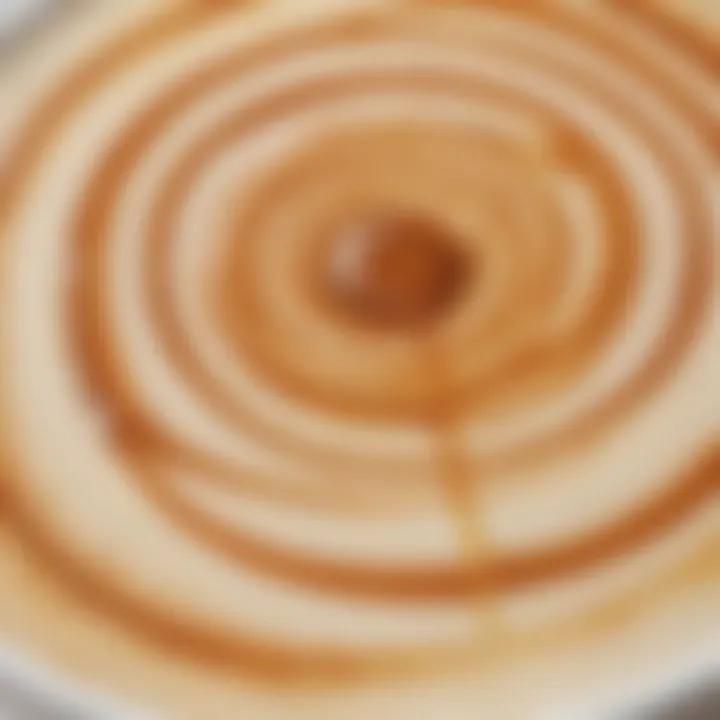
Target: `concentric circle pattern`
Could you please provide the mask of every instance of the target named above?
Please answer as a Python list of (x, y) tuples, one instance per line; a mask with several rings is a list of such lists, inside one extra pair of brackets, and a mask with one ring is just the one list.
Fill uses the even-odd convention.
[[(719, 326), (717, 289), (720, 110), (718, 55), (705, 37), (688, 44), (678, 21), (620, 3), (394, 2), (251, 6), (240, 3), (159, 3), (89, 43), (80, 60), (55, 73), (11, 133), (3, 186), (2, 404), (10, 517), (27, 551), (102, 616), (163, 647), (266, 680), (346, 681), (455, 668), (509, 646), (523, 653), (566, 632), (589, 634), (608, 607), (649, 607), (667, 593), (717, 580), (717, 566), (700, 563), (717, 544)], [(404, 260), (383, 270), (369, 267), (384, 250)], [(668, 579), (692, 565), (695, 580)], [(458, 283), (449, 291), (442, 268)]]

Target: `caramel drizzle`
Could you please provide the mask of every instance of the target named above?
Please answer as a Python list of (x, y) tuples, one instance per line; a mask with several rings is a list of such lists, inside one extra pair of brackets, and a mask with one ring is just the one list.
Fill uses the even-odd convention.
[[(104, 245), (113, 204), (134, 162), (162, 134), (165, 124), (201, 89), (206, 90), (251, 66), (255, 59), (252, 53), (197, 75), (146, 112), (109, 153), (79, 209), (75, 228), (80, 266), (92, 269), (74, 289), (72, 330), (78, 344), (77, 359), (93, 397), (99, 397), (122, 432), (121, 449), (135, 456), (130, 461), (139, 479), (147, 474), (146, 462), (177, 462), (194, 468), (210, 479), (217, 472), (229, 483), (246, 483), (250, 473), (218, 466), (214, 459), (182, 443), (143, 411), (141, 398), (121, 367), (105, 306)], [(357, 77), (295, 88), (238, 117), (231, 116), (168, 174), (172, 179), (159, 198), (148, 224), (146, 274), (147, 305), (162, 343), (176, 363), (212, 403), (214, 408), (246, 433), (254, 434), (316, 467), (347, 471), (349, 459), (360, 472), (406, 473), (409, 478), (418, 468), (378, 466), (371, 458), (338, 456), (279, 435), (277, 429), (233, 404), (225, 390), (208, 375), (177, 319), (167, 291), (172, 243), (171, 222), (185, 202), (191, 181), (207, 159), (221, 154), (229, 140), (248, 134), (288, 107), (295, 111), (312, 105), (329, 94), (352, 93), (365, 86), (408, 87), (414, 78), (386, 73), (381, 76)], [(711, 239), (704, 224), (705, 210), (679, 158), (666, 159), (668, 176), (679, 178), (675, 189), (683, 194), (685, 231), (688, 245), (679, 301), (665, 329), (665, 338), (637, 376), (592, 409), (588, 417), (534, 448), (529, 446), (511, 457), (482, 459), (493, 470), (577, 447), (579, 440), (589, 440), (659, 386), (675, 368), (708, 308), (711, 267)], [(492, 408), (493, 394), (542, 362), (544, 350), (555, 373), (572, 377), (620, 322), (637, 272), (636, 221), (619, 181), (595, 148), (568, 130), (560, 142), (562, 152), (595, 179), (609, 206), (618, 209), (608, 220), (610, 251), (604, 278), (605, 294), (582, 327), (550, 349), (533, 348), (514, 365), (504, 367), (472, 393), (482, 396), (483, 409)], [(240, 561), (334, 591), (413, 598), (426, 593), (435, 598), (472, 593), (472, 580), (450, 591), (458, 568), (383, 568), (355, 566), (350, 570), (336, 563), (316, 564), (311, 557), (287, 556), (281, 548), (262, 548), (242, 531), (217, 525), (188, 504), (182, 512), (182, 523)], [(251, 312), (258, 304), (252, 293), (254, 280), (251, 273), (228, 283), (240, 294), (230, 325), (243, 327), (241, 312)], [(418, 81), (420, 87), (466, 94), (471, 90), (502, 96), (502, 89), (442, 77)], [(259, 220), (274, 207), (279, 188), (258, 197), (243, 228), (246, 237), (256, 237)], [(171, 483), (149, 482), (157, 501), (176, 516), (184, 502), (173, 491)], [(231, 268), (253, 268), (252, 243), (241, 243)], [(300, 50), (290, 40), (282, 40), (278, 47), (261, 46), (262, 60)], [(453, 458), (451, 439), (441, 454), (445, 466), (466, 466), (467, 458)], [(245, 357), (253, 355), (253, 323), (237, 346)], [(455, 418), (470, 414), (474, 408), (448, 396)], [(313, 401), (297, 388), (280, 384), (281, 389), (307, 402)], [(254, 366), (261, 372), (271, 364), (271, 358), (262, 354)], [(382, 36), (382, 28), (365, 27), (363, 36)], [(281, 185), (300, 181), (293, 176), (279, 180)], [(478, 569), (460, 570), (459, 574), (476, 575)], [(341, 27), (333, 26), (334, 34), (343, 35)], [(618, 105), (612, 109), (619, 113), (626, 109)], [(346, 404), (344, 397), (332, 409)], [(250, 487), (262, 488), (261, 481)]]
[[(641, 510), (580, 538), (571, 545), (517, 556), (484, 558), (479, 562), (450, 567), (386, 568), (326, 564), (259, 543), (253, 537), (218, 525), (181, 500), (157, 470), (157, 460), (171, 457), (212, 477), (221, 476), (245, 492), (265, 492), (265, 484), (184, 445), (144, 414), (119, 363), (107, 324), (102, 272), (108, 212), (136, 157), (163, 131), (163, 123), (202, 92), (261, 62), (314, 46), (318, 42), (336, 42), (381, 34), (384, 21), (364, 18), (262, 46), (207, 72), (202, 71), (138, 119), (106, 157), (78, 212), (76, 224), (77, 252), (83, 273), (70, 294), (68, 320), (78, 363), (87, 381), (88, 393), (109, 408), (119, 428), (116, 443), (142, 489), (181, 524), (245, 564), (332, 591), (396, 601), (432, 602), (506, 592), (584, 571), (663, 535), (716, 495), (720, 456), (715, 447), (689, 467), (673, 487)], [(367, 673), (423, 664), (417, 655), (401, 652), (381, 662), (376, 654), (348, 655), (335, 648), (327, 652), (271, 647), (251, 636), (229, 638), (209, 628), (194, 628), (132, 600), (56, 546), (18, 491), (10, 495), (15, 525), (30, 550), (56, 576), (101, 611), (117, 617), (169, 649), (262, 676), (349, 679)], [(187, 183), (208, 151), (221, 152), (223, 143), (280, 111), (331, 93), (353, 92), (353, 83), (402, 85), (411, 79), (366, 77), (356, 81), (324, 82), (311, 89), (293, 90), (258, 110), (254, 118), (234, 118), (182, 163), (157, 204), (155, 242), (148, 243), (146, 286), (148, 304), (165, 347), (220, 411), (242, 424), (243, 432), (253, 433), (315, 464), (346, 465), (349, 459), (297, 444), (234, 408), (206, 376), (187, 344), (183, 343), (159, 273), (171, 248), (167, 220), (187, 193)], [(511, 460), (528, 463), (592, 437), (660, 385), (677, 364), (709, 305), (712, 255), (702, 202), (692, 193), (692, 181), (678, 157), (663, 158), (669, 176), (679, 178), (675, 188), (683, 194), (687, 245), (682, 294), (662, 345), (639, 376), (561, 437), (553, 437)], [(59, 90), (29, 125), (8, 167), (3, 188), (2, 216), (6, 218), (27, 188), (56, 124), (125, 64), (188, 31), (206, 16), (207, 9), (198, 5), (159, 20), (120, 42)], [(560, 134), (562, 150), (592, 172), (609, 205), (623, 208), (610, 221), (611, 256), (626, 275), (607, 269), (609, 305), (600, 305), (581, 331), (577, 349), (562, 347), (571, 367), (581, 367), (616, 326), (638, 270), (632, 215), (612, 170), (600, 152), (569, 131)], [(459, 516), (466, 504), (469, 484), (465, 452), (456, 447), (455, 419), (473, 409), (451, 396), (447, 413), (438, 415), (441, 470)], [(613, 50), (635, 60), (632, 50), (618, 47), (609, 36), (599, 37), (577, 17), (522, 7), (522, 11), (579, 35), (591, 44), (610, 43)], [(490, 390), (539, 360), (537, 349), (483, 388)], [(710, 144), (718, 142), (707, 117), (691, 106), (699, 131)], [(454, 84), (465, 93), (489, 90), (461, 80)], [(511, 458), (487, 459), (489, 468), (506, 467)], [(632, 112), (606, 96), (614, 111), (632, 116)], [(679, 99), (684, 91), (675, 83), (667, 91)], [(657, 132), (648, 126), (646, 135), (659, 143)], [(549, 354), (549, 364), (562, 358), (558, 351)], [(411, 475), (417, 468), (400, 467), (400, 474)], [(557, 68), (571, 78), (573, 68)], [(470, 544), (471, 530), (460, 530)], [(282, 500), (301, 501), (282, 492)]]

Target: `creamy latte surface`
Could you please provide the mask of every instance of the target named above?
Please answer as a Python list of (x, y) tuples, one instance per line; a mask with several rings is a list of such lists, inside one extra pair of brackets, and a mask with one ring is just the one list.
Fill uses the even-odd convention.
[(8, 112), (0, 127), (0, 634), (42, 662), (118, 699), (175, 718), (538, 718), (568, 706), (589, 709), (716, 661), (720, 637), (720, 334), (717, 267), (720, 242), (720, 16), (711, 2), (523, 1), (226, 2), (154, 0), (83, 8), (37, 41), (0, 82)]

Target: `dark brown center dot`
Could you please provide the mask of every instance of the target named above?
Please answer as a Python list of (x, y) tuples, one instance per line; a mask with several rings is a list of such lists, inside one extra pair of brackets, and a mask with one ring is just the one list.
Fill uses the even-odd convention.
[(470, 264), (467, 255), (454, 236), (432, 221), (413, 217), (380, 215), (361, 218), (345, 224), (334, 233), (323, 272), (326, 295), (336, 308), (356, 322), (375, 329), (394, 330), (413, 330), (426, 328), (441, 318), (466, 287), (470, 272)]

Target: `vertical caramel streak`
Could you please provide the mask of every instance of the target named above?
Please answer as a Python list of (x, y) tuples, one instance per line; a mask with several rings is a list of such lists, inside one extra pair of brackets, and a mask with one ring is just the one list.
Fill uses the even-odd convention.
[(441, 341), (430, 337), (419, 350), (422, 358), (423, 374), (428, 378), (427, 385), (430, 395), (428, 413), (428, 425), (437, 442), (437, 457), (439, 481), (446, 500), (450, 517), (456, 530), (462, 559), (475, 562), (488, 552), (487, 539), (479, 523), (478, 510), (478, 493), (482, 491), (476, 471), (469, 460), (460, 434), (462, 415), (455, 406), (453, 384), (448, 376), (447, 362)]

